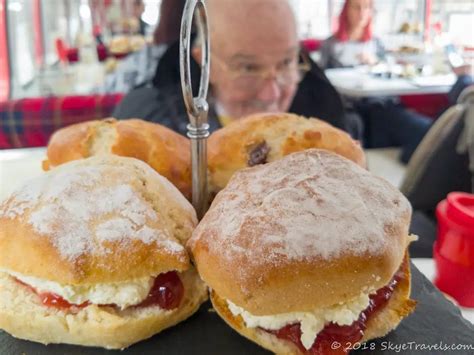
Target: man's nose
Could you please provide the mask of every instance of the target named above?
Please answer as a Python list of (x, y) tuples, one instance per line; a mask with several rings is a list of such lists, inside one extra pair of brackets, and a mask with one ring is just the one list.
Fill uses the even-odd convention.
[(257, 98), (262, 101), (268, 102), (275, 101), (279, 99), (281, 95), (281, 89), (279, 85), (275, 76), (271, 76), (266, 78), (265, 78), (258, 92), (258, 94)]

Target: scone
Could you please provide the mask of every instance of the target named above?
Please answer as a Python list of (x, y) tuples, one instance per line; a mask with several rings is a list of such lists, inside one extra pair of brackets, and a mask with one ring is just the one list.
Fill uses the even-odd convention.
[(48, 170), (66, 162), (102, 154), (112, 154), (139, 159), (145, 162), (163, 176), (170, 180), (189, 200), (191, 196), (191, 170), (190, 143), (188, 139), (161, 125), (137, 119), (122, 120), (118, 121), (112, 118), (102, 120), (90, 121), (72, 125), (61, 129), (54, 133), (49, 142), (47, 150), (47, 159), (43, 163), (43, 169)]
[(105, 155), (67, 163), (25, 184), (0, 205), (0, 328), (16, 337), (43, 343), (64, 343), (111, 348), (124, 348), (178, 323), (193, 314), (207, 298), (207, 290), (192, 266), (184, 245), (198, 221), (191, 205), (169, 181), (139, 160), (111, 155)]
[(213, 196), (219, 191), (224, 188), (231, 177), (237, 170), (274, 161), (294, 152), (312, 148), (326, 149), (332, 151), (353, 161), (363, 167), (366, 166), (365, 156), (359, 143), (355, 141), (345, 132), (332, 126), (324, 121), (314, 118), (307, 118), (288, 113), (280, 113), (278, 114), (258, 114), (241, 119), (211, 134), (208, 144), (208, 152), (210, 192)]
[[(402, 319), (413, 311), (416, 302), (410, 299), (410, 272), (407, 250), (411, 238), (408, 234), (411, 206), (404, 196), (390, 184), (347, 159), (328, 151), (312, 149), (289, 155), (277, 161), (236, 172), (226, 187), (216, 197), (210, 209), (193, 233), (187, 245), (192, 253), (198, 272), (211, 289), (211, 300), (218, 314), (237, 332), (267, 349), (279, 354), (348, 354), (350, 345), (383, 336), (396, 327)], [(336, 350), (332, 345), (336, 342), (341, 345)]]

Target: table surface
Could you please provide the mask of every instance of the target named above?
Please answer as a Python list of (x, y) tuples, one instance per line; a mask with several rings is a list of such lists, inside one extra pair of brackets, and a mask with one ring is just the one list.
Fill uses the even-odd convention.
[(377, 77), (369, 73), (367, 67), (360, 67), (356, 68), (346, 68), (328, 69), (324, 71), (330, 81), (340, 94), (351, 97), (369, 97), (392, 96), (423, 94), (439, 94), (448, 93), (457, 78), (454, 74), (439, 75), (422, 77), (416, 77), (412, 79), (402, 78), (387, 78)]
[[(41, 167), (41, 163), (45, 156), (45, 148), (27, 148), (29, 149), (0, 150), (0, 201), (7, 197), (13, 190), (21, 185), (27, 180), (44, 173)], [(413, 262), (419, 269), (429, 280), (433, 280), (435, 273), (435, 266), (432, 259), (413, 258)], [(464, 317), (474, 324), (474, 309), (466, 309), (460, 308)]]

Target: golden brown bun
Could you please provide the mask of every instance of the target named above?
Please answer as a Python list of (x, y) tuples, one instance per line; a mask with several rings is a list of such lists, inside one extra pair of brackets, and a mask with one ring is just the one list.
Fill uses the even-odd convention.
[(408, 244), (408, 227), (411, 216), (411, 207), (405, 197), (388, 182), (372, 174), (351, 161), (329, 151), (312, 149), (292, 154), (274, 162), (239, 171), (232, 178), (227, 187), (217, 195), (211, 207), (194, 232), (188, 244), (201, 277), (219, 295), (255, 315), (263, 315), (312, 310), (347, 301), (370, 289), (377, 289), (388, 283), (401, 263)]
[(118, 121), (112, 118), (103, 120), (90, 121), (72, 125), (61, 129), (54, 133), (49, 142), (47, 152), (47, 159), (43, 163), (43, 169), (48, 170), (66, 162), (106, 153), (135, 158), (143, 161), (169, 180), (189, 199), (191, 195), (190, 144), (188, 139), (161, 125), (144, 121), (139, 119), (122, 120)]
[(397, 285), (386, 307), (377, 312), (374, 317), (369, 318), (362, 342), (366, 342), (373, 339), (383, 337), (398, 326), (398, 325), (403, 319), (414, 311), (417, 302), (410, 299), (411, 287), (411, 273), (408, 254), (408, 251), (402, 267), (404, 276)]
[(317, 148), (329, 150), (348, 158), (363, 167), (366, 166), (365, 156), (359, 143), (355, 141), (345, 132), (332, 126), (324, 121), (314, 118), (308, 118), (287, 113), (277, 114), (257, 114), (237, 121), (215, 132), (210, 136), (208, 144), (210, 191), (215, 193), (224, 188), (233, 174), (238, 170), (249, 167), (250, 153), (262, 143), (266, 143), (268, 152), (265, 162), (272, 162), (294, 152), (312, 148)]
[(68, 314), (60, 310), (43, 306), (36, 295), (4, 273), (0, 272), (0, 328), (18, 338), (30, 340), (45, 344), (54, 343), (65, 343), (89, 346), (97, 346), (112, 349), (125, 348), (134, 343), (150, 337), (157, 333), (182, 321), (194, 313), (207, 298), (207, 289), (200, 279), (195, 270), (191, 269), (180, 275), (185, 291), (182, 302), (178, 308), (170, 311), (164, 311), (156, 307), (149, 307), (141, 309), (128, 308), (122, 311), (112, 307), (92, 305), (82, 309), (76, 314)]
[[(397, 285), (392, 296), (386, 306), (369, 318), (363, 339), (359, 342), (363, 343), (376, 338), (382, 337), (397, 327), (401, 320), (411, 313), (415, 309), (416, 302), (410, 299), (410, 272), (408, 262), (405, 262), (404, 270), (404, 276)], [(211, 293), (211, 301), (218, 314), (225, 320), (227, 324), (243, 336), (265, 348), (277, 354), (302, 354), (296, 345), (288, 341), (280, 339), (272, 334), (257, 328), (247, 328), (241, 316), (234, 316), (230, 311), (225, 300), (221, 298), (213, 291)]]
[(184, 246), (197, 222), (195, 212), (190, 204), (171, 183), (143, 162), (136, 159), (109, 155), (103, 155), (64, 164), (30, 181), (16, 191), (0, 205), (0, 269), (70, 285), (124, 281), (157, 274), (170, 270), (184, 271), (190, 268), (189, 258)]

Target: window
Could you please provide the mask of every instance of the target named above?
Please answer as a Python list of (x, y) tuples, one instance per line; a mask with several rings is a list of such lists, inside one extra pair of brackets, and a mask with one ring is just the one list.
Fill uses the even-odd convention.
[(474, 47), (474, 2), (471, 0), (433, 0), (432, 6), (431, 23), (433, 35), (437, 31), (441, 31), (447, 35), (452, 43), (459, 46), (470, 47)]
[[(299, 33), (301, 38), (315, 38), (324, 39), (331, 35), (337, 26), (338, 18), (344, 4), (345, 0), (291, 0), (294, 9), (298, 19), (299, 27)], [(374, 22), (374, 33), (381, 36), (398, 33), (398, 32), (404, 22), (418, 24), (421, 29), (424, 19), (424, 8), (425, 0), (374, 0), (374, 7), (375, 11)], [(421, 31), (417, 39), (421, 42)]]
[(8, 99), (10, 95), (10, 70), (8, 54), (8, 48), (7, 33), (6, 22), (7, 18), (6, 13), (6, 0), (0, 0), (0, 100), (3, 101)]
[(298, 22), (298, 30), (300, 38), (316, 38), (323, 39), (329, 36), (331, 32), (331, 28), (329, 20), (330, 6), (331, 1), (325, 0), (291, 0)]
[(46, 67), (50, 67), (58, 62), (58, 55), (56, 49), (56, 40), (61, 39), (67, 43), (69, 42), (69, 38), (66, 38), (68, 33), (68, 21), (66, 9), (68, 0), (48, 0), (42, 2), (41, 10), (42, 10), (43, 25), (44, 59)]
[(34, 46), (35, 40), (34, 35), (33, 8), (34, 2), (29, 0), (11, 0), (7, 2), (7, 27), (11, 75), (11, 89), (13, 97), (21, 95), (33, 82), (35, 75), (35, 67)]
[[(447, 27), (447, 31), (454, 44), (461, 46), (470, 47), (474, 47), (474, 11), (468, 13), (450, 13), (448, 17)], [(465, 29), (469, 29), (470, 27), (470, 31)]]
[(153, 28), (156, 26), (159, 21), (159, 14), (161, 2), (161, 0), (144, 0), (145, 9), (141, 17), (143, 21), (144, 21)]

